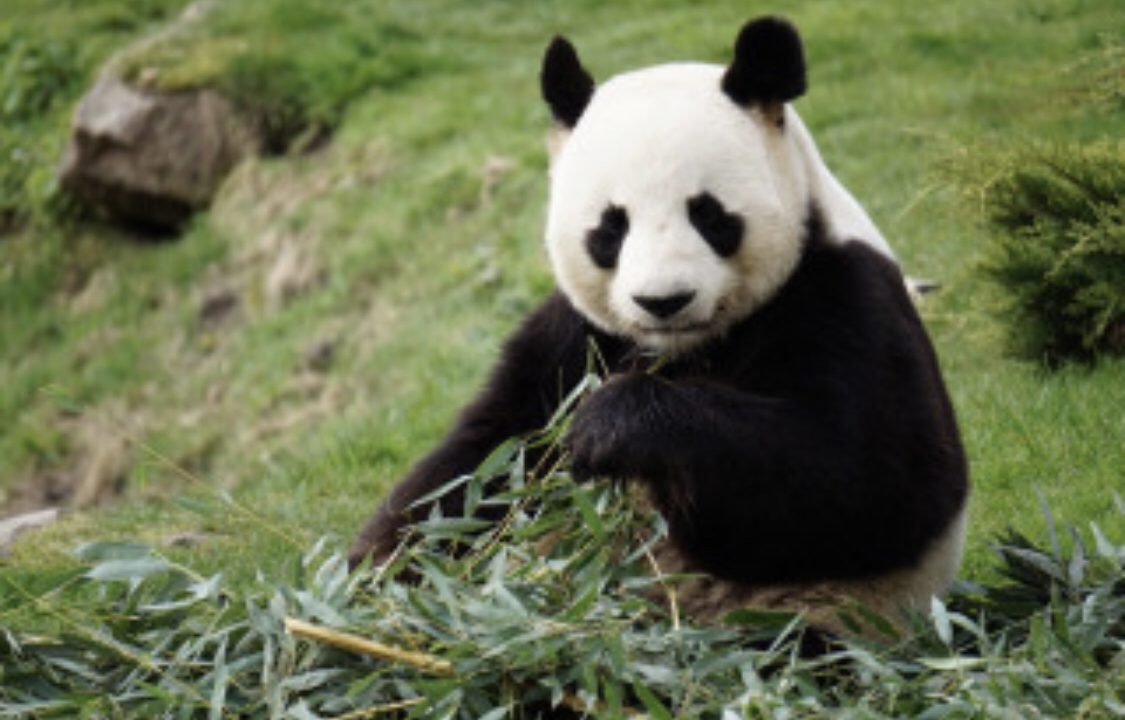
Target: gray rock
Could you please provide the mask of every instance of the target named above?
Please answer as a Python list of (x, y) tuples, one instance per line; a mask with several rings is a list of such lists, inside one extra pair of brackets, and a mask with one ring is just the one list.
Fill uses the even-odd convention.
[(175, 229), (195, 211), (207, 205), (225, 176), (240, 160), (257, 152), (260, 144), (249, 122), (239, 116), (227, 99), (210, 89), (169, 92), (137, 88), (121, 80), (111, 67), (82, 99), (73, 118), (71, 134), (60, 172), (62, 184), (69, 192), (108, 215), (111, 219), (165, 229)]
[(0, 520), (0, 555), (7, 554), (15, 540), (24, 532), (49, 525), (56, 521), (59, 516), (59, 508), (48, 508)]

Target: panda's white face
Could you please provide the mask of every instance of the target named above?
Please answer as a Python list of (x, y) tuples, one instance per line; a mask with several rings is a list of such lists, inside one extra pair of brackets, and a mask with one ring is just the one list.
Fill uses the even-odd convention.
[(669, 353), (683, 352), (719, 335), (767, 301), (791, 275), (799, 259), (810, 194), (800, 146), (784, 128), (787, 105), (739, 107), (721, 88), (723, 68), (699, 64), (676, 64), (656, 67), (618, 76), (598, 88), (575, 126), (566, 134), (553, 159), (546, 239), (551, 263), (560, 287), (578, 311), (603, 330), (630, 338), (643, 348)]

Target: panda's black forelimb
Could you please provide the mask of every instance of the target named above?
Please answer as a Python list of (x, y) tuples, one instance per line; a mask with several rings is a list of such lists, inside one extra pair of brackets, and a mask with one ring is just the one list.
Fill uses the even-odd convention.
[[(640, 480), (648, 485), (656, 504), (667, 519), (675, 543), (706, 570), (718, 576), (747, 583), (793, 581), (878, 573), (894, 566), (894, 547), (876, 543), (875, 535), (900, 536), (911, 531), (895, 527), (896, 501), (909, 493), (886, 477), (865, 472), (861, 454), (806, 408), (794, 401), (759, 397), (702, 377), (668, 381), (637, 372), (613, 378), (577, 411), (569, 439), (572, 469), (579, 478), (601, 476)], [(908, 548), (903, 548), (902, 565), (915, 558)], [(879, 553), (866, 558), (865, 547), (880, 547)]]

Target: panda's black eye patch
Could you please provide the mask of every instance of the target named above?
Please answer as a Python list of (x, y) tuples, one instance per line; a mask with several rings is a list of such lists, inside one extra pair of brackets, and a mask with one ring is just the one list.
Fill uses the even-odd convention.
[(624, 208), (614, 205), (609, 205), (602, 213), (598, 226), (588, 232), (586, 238), (586, 248), (594, 263), (602, 269), (611, 269), (615, 266), (623, 241), (629, 230), (629, 223), (628, 216)]
[(704, 192), (689, 199), (687, 203), (688, 218), (693, 226), (720, 257), (729, 257), (736, 253), (740, 245), (744, 230), (744, 220), (738, 215), (727, 211), (719, 201), (709, 193)]

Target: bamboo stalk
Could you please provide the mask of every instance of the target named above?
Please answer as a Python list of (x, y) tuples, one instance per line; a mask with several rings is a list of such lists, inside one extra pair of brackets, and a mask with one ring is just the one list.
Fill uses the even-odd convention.
[(671, 617), (672, 621), (673, 631), (679, 633), (681, 628), (680, 619), (680, 614), (677, 591), (675, 587), (668, 583), (655, 557), (647, 547), (645, 553), (647, 559), (659, 583), (666, 593), (668, 600)]
[(376, 642), (350, 633), (338, 631), (294, 618), (285, 618), (285, 629), (292, 635), (332, 646), (347, 651), (409, 666), (432, 675), (449, 676), (453, 675), (453, 665), (448, 661), (423, 653), (406, 650)]
[(409, 709), (425, 701), (425, 698), (413, 698), (411, 699), (365, 708), (347, 713), (343, 715), (336, 716), (331, 720), (368, 720), (375, 717), (396, 712), (403, 710)]
[[(424, 653), (405, 650), (366, 639), (356, 635), (331, 629), (294, 618), (286, 618), (284, 622), (286, 629), (291, 635), (318, 642), (355, 653), (406, 665), (434, 675), (447, 676), (453, 675), (452, 663)], [(385, 712), (407, 708), (418, 703), (417, 698), (398, 703), (359, 710), (343, 716), (338, 720), (372, 717)], [(560, 704), (579, 713), (600, 712), (605, 708), (598, 706), (591, 708), (575, 694), (565, 692)], [(625, 717), (643, 720), (648, 716), (631, 708), (624, 708)]]

